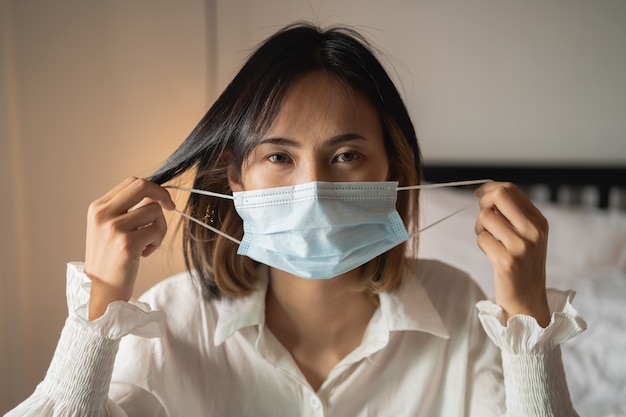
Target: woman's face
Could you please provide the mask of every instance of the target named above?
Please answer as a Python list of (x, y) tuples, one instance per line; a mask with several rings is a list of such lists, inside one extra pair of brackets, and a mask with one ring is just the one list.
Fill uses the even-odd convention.
[(243, 163), (241, 173), (241, 183), (230, 182), (233, 191), (250, 190), (300, 184), (315, 181), (384, 181), (389, 179), (389, 164), (384, 142), (382, 127), (376, 110), (360, 93), (353, 91), (332, 77), (318, 71), (306, 75), (293, 84), (286, 96), (276, 118), (266, 134)]

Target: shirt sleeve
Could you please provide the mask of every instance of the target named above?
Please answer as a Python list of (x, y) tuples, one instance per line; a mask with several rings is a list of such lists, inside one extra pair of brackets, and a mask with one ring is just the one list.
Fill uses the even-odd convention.
[(501, 351), (505, 388), (507, 417), (528, 417), (532, 416), (549, 417), (562, 417), (577, 416), (570, 399), (561, 355), (560, 344), (577, 335), (586, 329), (586, 323), (572, 305), (574, 292), (548, 289), (548, 301), (551, 312), (551, 321), (546, 328), (542, 328), (533, 317), (525, 315), (516, 315), (505, 321), (504, 313), (500, 306), (490, 301), (481, 301), (477, 303), (481, 323), (488, 336)]
[[(73, 416), (104, 416), (121, 417), (132, 416), (108, 398), (113, 367), (120, 340), (124, 335), (133, 334), (144, 337), (156, 337), (161, 334), (165, 316), (162, 312), (154, 311), (146, 304), (133, 301), (112, 303), (102, 317), (93, 321), (87, 321), (87, 308), (89, 297), (90, 282), (84, 273), (82, 263), (69, 263), (67, 270), (67, 294), (69, 314), (62, 332), (54, 355), (44, 380), (39, 384), (32, 395), (4, 417), (54, 416), (58, 417)], [(150, 398), (150, 394), (137, 390), (137, 394), (125, 396), (134, 399), (132, 407), (141, 408), (141, 401), (145, 402), (152, 415), (166, 415), (162, 410), (156, 410), (154, 398)], [(133, 392), (132, 385), (124, 388), (128, 393)], [(123, 398), (118, 386), (117, 396)]]

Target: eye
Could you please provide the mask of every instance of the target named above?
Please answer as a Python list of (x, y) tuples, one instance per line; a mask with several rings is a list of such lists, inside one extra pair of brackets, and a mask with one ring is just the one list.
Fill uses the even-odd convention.
[(348, 152), (343, 152), (334, 157), (334, 161), (342, 163), (346, 163), (353, 162), (362, 158), (362, 156), (360, 153), (352, 151), (346, 151)]
[(291, 163), (291, 159), (287, 154), (283, 153), (275, 153), (267, 156), (267, 160), (272, 163), (279, 164), (286, 164)]

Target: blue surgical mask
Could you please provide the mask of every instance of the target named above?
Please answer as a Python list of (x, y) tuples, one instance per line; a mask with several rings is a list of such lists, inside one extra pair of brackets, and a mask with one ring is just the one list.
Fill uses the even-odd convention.
[[(435, 184), (399, 187), (397, 182), (315, 182), (274, 188), (235, 192), (232, 196), (174, 186), (169, 187), (207, 195), (233, 199), (235, 208), (243, 221), (244, 235), (241, 241), (180, 211), (181, 215), (239, 244), (238, 253), (259, 262), (307, 279), (327, 279), (335, 277), (358, 267), (405, 241), (410, 237), (402, 220), (396, 209), (397, 193), (403, 190), (483, 183), (488, 180), (479, 180), (440, 184)], [(424, 230), (457, 213), (456, 212), (420, 230)]]

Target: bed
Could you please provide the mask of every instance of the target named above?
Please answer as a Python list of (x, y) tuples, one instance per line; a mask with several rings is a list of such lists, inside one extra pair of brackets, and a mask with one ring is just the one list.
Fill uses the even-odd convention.
[[(581, 417), (603, 417), (626, 416), (626, 166), (599, 167), (583, 166), (510, 166), (431, 164), (424, 168), (425, 181), (435, 183), (471, 179), (491, 179), (515, 182), (528, 194), (550, 222), (549, 246), (547, 263), (548, 287), (576, 290), (575, 306), (588, 323), (587, 331), (561, 346), (572, 399)], [(475, 243), (474, 224), (479, 209), (475, 205), (420, 234), (419, 257), (439, 259), (468, 272), (483, 289), (488, 297), (494, 296), (490, 264)], [(420, 198), (420, 221), (423, 226), (476, 201), (472, 193), (473, 187), (457, 189), (435, 189), (422, 191)]]

